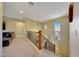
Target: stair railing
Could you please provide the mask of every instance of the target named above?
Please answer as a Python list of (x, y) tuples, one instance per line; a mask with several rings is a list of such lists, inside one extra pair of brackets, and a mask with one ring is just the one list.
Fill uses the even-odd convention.
[(37, 48), (41, 50), (41, 49), (45, 49), (55, 53), (55, 44), (51, 43), (51, 41), (44, 36), (41, 31), (37, 32), (31, 31), (27, 31), (27, 36)]

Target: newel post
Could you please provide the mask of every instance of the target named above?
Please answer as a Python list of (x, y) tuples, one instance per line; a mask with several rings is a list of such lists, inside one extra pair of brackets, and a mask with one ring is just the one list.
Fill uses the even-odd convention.
[(37, 32), (39, 33), (39, 40), (38, 45), (39, 49), (42, 49), (42, 40), (41, 33), (42, 35), (41, 31)]

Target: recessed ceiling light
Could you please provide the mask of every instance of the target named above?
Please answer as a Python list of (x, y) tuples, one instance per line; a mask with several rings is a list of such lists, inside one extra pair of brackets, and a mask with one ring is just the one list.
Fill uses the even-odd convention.
[(23, 10), (20, 10), (21, 15), (23, 12)]

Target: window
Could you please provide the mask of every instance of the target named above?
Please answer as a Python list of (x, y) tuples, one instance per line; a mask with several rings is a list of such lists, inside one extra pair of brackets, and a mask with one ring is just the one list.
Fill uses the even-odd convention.
[(61, 27), (61, 23), (57, 21), (57, 23), (56, 21), (54, 27), (55, 25), (54, 29), (55, 35), (55, 40), (60, 40), (60, 35)]
[(60, 31), (61, 23), (59, 22), (55, 22), (55, 31)]

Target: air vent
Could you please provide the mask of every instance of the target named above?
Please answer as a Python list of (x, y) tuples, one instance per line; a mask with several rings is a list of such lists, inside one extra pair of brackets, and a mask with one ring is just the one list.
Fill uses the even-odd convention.
[(29, 2), (29, 5), (33, 6), (35, 4), (33, 2)]

